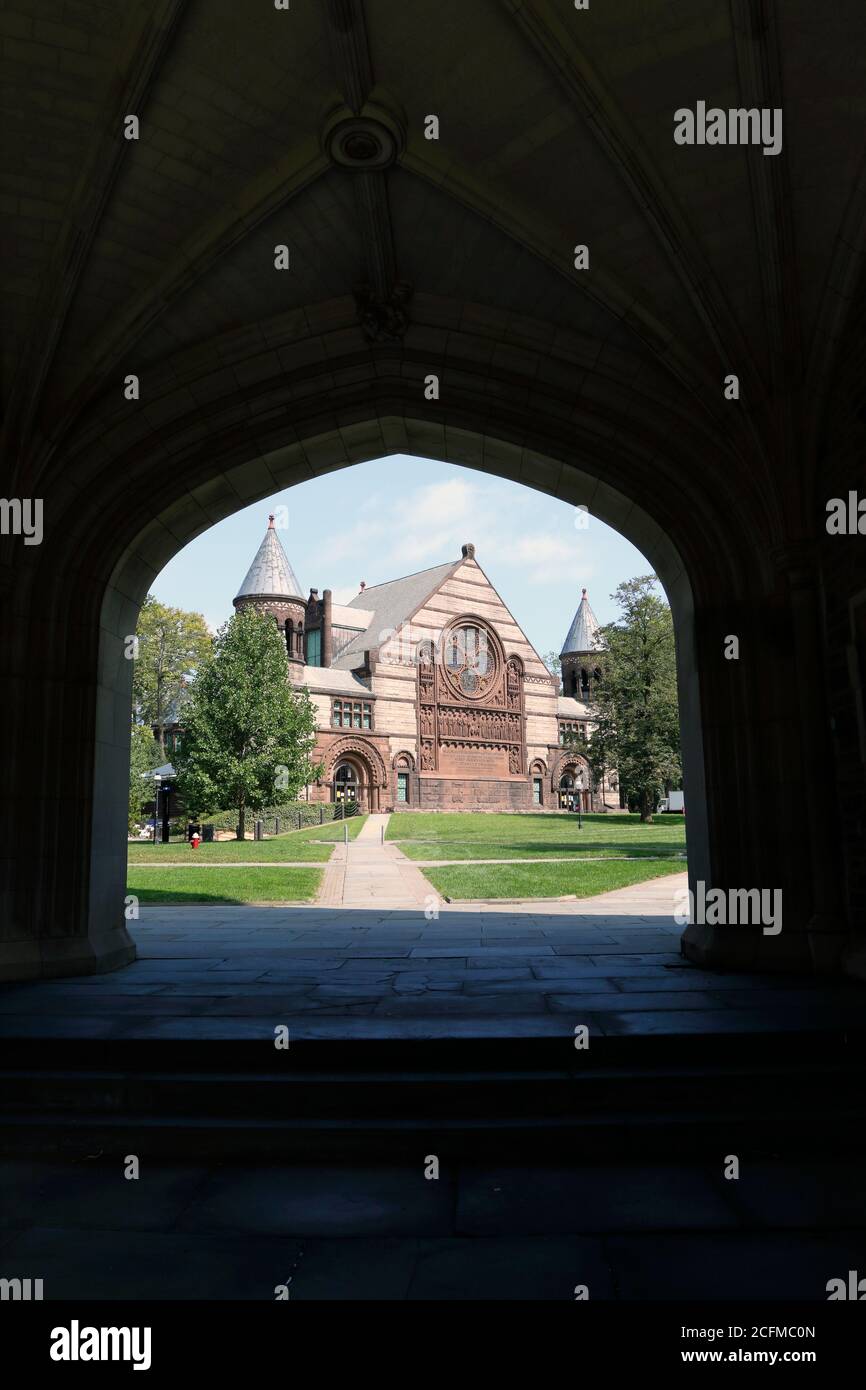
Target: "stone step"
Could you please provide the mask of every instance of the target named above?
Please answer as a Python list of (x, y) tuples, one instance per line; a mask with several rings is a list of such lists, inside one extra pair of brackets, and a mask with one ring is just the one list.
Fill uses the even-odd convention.
[(807, 1069), (797, 1065), (726, 1069), (709, 1067), (522, 1071), (403, 1072), (228, 1072), (79, 1070), (8, 1070), (0, 1074), (0, 1106), (5, 1111), (55, 1112), (69, 1108), (108, 1115), (127, 1113), (255, 1115), (305, 1119), (322, 1115), (378, 1113), (474, 1116), (482, 1112), (532, 1116), (603, 1115), (626, 1107), (635, 1114), (662, 1108), (685, 1111), (703, 1108), (711, 1095), (714, 1103), (754, 1113), (770, 1105), (789, 1107), (807, 1102), (817, 1111), (833, 1106), (838, 1093), (853, 1095), (865, 1090), (863, 1067), (838, 1068), (818, 1065)]
[(597, 1038), (591, 1054), (578, 1054), (565, 1038), (485, 1038), (304, 1040), (279, 1054), (269, 1041), (67, 1040), (58, 1066), (58, 1043), (33, 1040), (0, 1070), (0, 1149), (5, 1152), (98, 1151), (128, 1145), (128, 1151), (229, 1154), (337, 1157), (348, 1153), (385, 1156), (434, 1143), (466, 1156), (495, 1151), (501, 1142), (529, 1153), (548, 1143), (556, 1150), (625, 1158), (637, 1147), (642, 1153), (737, 1152), (744, 1146), (769, 1152), (781, 1141), (802, 1143), (802, 1113), (821, 1114), (821, 1142), (840, 1141), (866, 1120), (866, 1052), (863, 1034), (828, 1030), (781, 1035)]
[[(642, 1159), (699, 1157), (730, 1153), (755, 1156), (770, 1155), (794, 1147), (801, 1156), (810, 1150), (810, 1140), (803, 1135), (802, 1106), (785, 1111), (770, 1107), (756, 1113), (714, 1108), (669, 1112), (663, 1110), (572, 1116), (516, 1116), (484, 1113), (475, 1116), (375, 1115), (279, 1119), (270, 1116), (209, 1114), (187, 1117), (130, 1113), (114, 1116), (70, 1110), (48, 1113), (6, 1112), (0, 1132), (0, 1152), (6, 1156), (62, 1154), (77, 1157), (129, 1153), (164, 1158), (272, 1159), (339, 1161), (357, 1157), (388, 1162), (432, 1152), (441, 1158), (470, 1160), (500, 1158), (536, 1160), (541, 1152), (551, 1161), (566, 1158), (628, 1162), (637, 1151)], [(836, 1152), (852, 1133), (863, 1133), (863, 1106), (837, 1104), (822, 1115), (820, 1129), (813, 1142), (819, 1153)]]

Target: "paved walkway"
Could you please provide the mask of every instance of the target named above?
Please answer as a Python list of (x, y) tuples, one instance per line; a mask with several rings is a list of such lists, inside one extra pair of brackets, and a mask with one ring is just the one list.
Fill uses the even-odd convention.
[(326, 868), (316, 905), (350, 908), (374, 907), (384, 909), (434, 909), (441, 899), (414, 863), (406, 858), (393, 843), (385, 842), (384, 836), (390, 817), (386, 814), (370, 814), (355, 840), (340, 846)]
[[(272, 1038), (274, 1022), (291, 1022), (293, 1037), (563, 1036), (572, 1032), (575, 1019), (602, 1035), (769, 1031), (862, 1021), (864, 990), (854, 983), (788, 976), (713, 972), (690, 965), (680, 954), (681, 927), (672, 919), (673, 894), (687, 879), (679, 873), (587, 899), (542, 903), (443, 904), (429, 917), (422, 906), (390, 908), (384, 890), (405, 900), (404, 866), (377, 851), (374, 826), (369, 839), (352, 845), (346, 871), (347, 894), (357, 895), (358, 905), (151, 907), (130, 925), (140, 954), (136, 963), (107, 975), (0, 985), (0, 1037)], [(383, 860), (391, 872), (383, 888)]]

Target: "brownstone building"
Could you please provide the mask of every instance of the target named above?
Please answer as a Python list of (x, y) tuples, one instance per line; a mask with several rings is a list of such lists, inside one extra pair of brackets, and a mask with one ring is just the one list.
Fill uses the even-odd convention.
[(584, 591), (561, 654), (565, 694), (482, 570), (472, 544), (464, 544), (460, 558), (359, 592), (347, 605), (334, 604), (331, 590), (311, 589), (305, 600), (270, 517), (268, 529), (234, 602), (236, 609), (251, 606), (272, 614), (285, 635), (291, 681), (307, 689), (317, 712), (316, 759), (325, 765), (321, 780), (305, 790), (310, 800), (351, 801), (368, 810), (507, 810), (599, 808), (616, 781), (595, 789), (586, 760), (567, 735), (588, 736), (591, 722), (589, 696), (600, 675), (598, 625)]

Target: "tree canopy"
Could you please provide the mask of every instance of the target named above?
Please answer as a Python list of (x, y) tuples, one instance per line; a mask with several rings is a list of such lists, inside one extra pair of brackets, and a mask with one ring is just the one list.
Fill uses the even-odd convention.
[(132, 832), (140, 822), (143, 802), (153, 800), (154, 794), (153, 783), (143, 780), (146, 774), (153, 771), (165, 761), (159, 745), (154, 738), (150, 726), (134, 725), (131, 734), (130, 776), (128, 816), (128, 829)]
[(165, 728), (177, 719), (190, 692), (192, 679), (202, 662), (210, 653), (212, 639), (202, 614), (162, 605), (153, 595), (148, 595), (142, 606), (137, 627), (138, 651), (134, 666), (133, 685), (133, 718), (135, 723), (154, 728), (165, 762)]
[(254, 811), (265, 805), (280, 805), (295, 798), (299, 789), (321, 774), (321, 767), (311, 761), (315, 740), (315, 711), (307, 692), (290, 684), (285, 642), (272, 616), (246, 609), (233, 615), (218, 631), (209, 657), (202, 663), (185, 707), (182, 744), (174, 760), (179, 776), (179, 790), (189, 813), (195, 817), (231, 807), (238, 809), (238, 839), (244, 836), (246, 809)]
[(670, 607), (656, 591), (659, 583), (655, 575), (643, 575), (619, 585), (613, 597), (620, 610), (620, 619), (601, 629), (600, 636), (607, 650), (601, 663), (603, 676), (593, 693), (593, 730), (587, 755), (596, 778), (615, 767), (622, 787), (629, 799), (637, 802), (642, 821), (651, 821), (658, 797), (667, 783), (678, 782), (682, 774), (677, 693), (675, 641)]

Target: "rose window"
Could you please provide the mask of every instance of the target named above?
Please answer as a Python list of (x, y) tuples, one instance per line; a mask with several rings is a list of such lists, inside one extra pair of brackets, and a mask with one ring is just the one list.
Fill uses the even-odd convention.
[(451, 682), (465, 698), (478, 698), (489, 688), (495, 675), (496, 667), (495, 655), (486, 630), (476, 625), (466, 625), (452, 630), (447, 636), (444, 657), (445, 668)]

